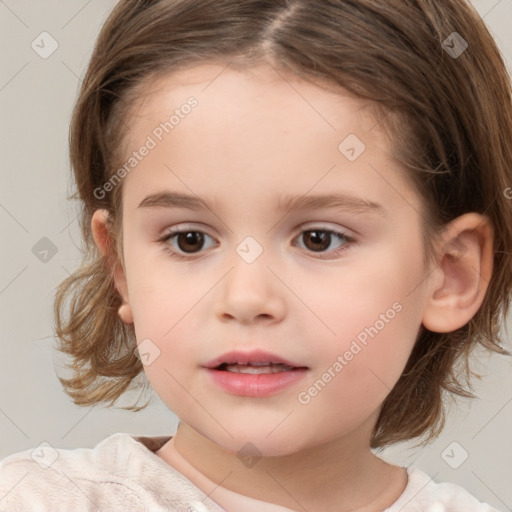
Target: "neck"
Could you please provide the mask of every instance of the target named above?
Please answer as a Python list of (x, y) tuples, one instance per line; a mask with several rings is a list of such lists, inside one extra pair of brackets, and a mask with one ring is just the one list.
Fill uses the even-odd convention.
[[(407, 479), (405, 470), (385, 463), (370, 451), (369, 443), (373, 422), (369, 421), (367, 426), (346, 436), (287, 455), (263, 457), (252, 465), (244, 465), (236, 454), (223, 449), (186, 424), (180, 423), (174, 439), (174, 447), (192, 466), (212, 481), (234, 492), (296, 510), (354, 511), (379, 512), (392, 504), (403, 492)], [(166, 444), (159, 450), (158, 455), (166, 461)]]

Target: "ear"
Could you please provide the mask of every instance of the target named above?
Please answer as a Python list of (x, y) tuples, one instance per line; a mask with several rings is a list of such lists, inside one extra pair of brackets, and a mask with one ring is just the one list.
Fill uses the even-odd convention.
[(450, 222), (442, 233), (436, 259), (437, 263), (436, 267), (430, 275), (430, 284), (422, 319), (423, 326), (432, 332), (451, 332), (465, 325), (475, 315), (482, 303), (491, 278), (493, 267), (493, 231), (491, 222), (487, 217), (476, 213), (467, 213)]
[(123, 304), (119, 309), (118, 313), (120, 317), (126, 324), (133, 324), (133, 316), (129, 302), (128, 292), (125, 272), (115, 249), (111, 232), (111, 224), (108, 218), (109, 212), (104, 209), (99, 209), (94, 212), (91, 221), (91, 228), (93, 237), (96, 245), (107, 262), (114, 277), (114, 283), (116, 288), (123, 300)]

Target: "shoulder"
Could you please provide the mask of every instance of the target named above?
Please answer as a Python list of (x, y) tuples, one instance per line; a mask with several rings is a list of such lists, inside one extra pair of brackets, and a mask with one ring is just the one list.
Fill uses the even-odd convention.
[(480, 502), (465, 489), (455, 484), (449, 483), (435, 483), (432, 478), (418, 468), (410, 467), (407, 469), (409, 482), (403, 494), (386, 512), (499, 512), (488, 504)]
[(137, 502), (137, 491), (130, 492), (129, 486), (111, 470), (115, 463), (117, 450), (124, 434), (115, 434), (102, 441), (95, 448), (56, 449), (47, 443), (43, 443), (36, 448), (19, 452), (7, 457), (0, 462), (0, 510), (30, 510), (30, 507), (39, 507), (38, 510), (47, 510), (60, 505), (86, 509), (96, 505), (95, 500), (107, 493), (112, 497), (112, 502), (122, 504), (120, 488), (128, 495), (128, 501)]
[[(56, 449), (44, 444), (34, 449), (15, 453), (0, 461), (0, 511), (22, 511), (115, 510), (132, 511), (151, 510), (160, 511), (172, 509), (181, 510), (195, 510), (189, 505), (201, 500), (194, 501), (197, 497), (202, 498), (200, 491), (181, 475), (158, 457), (141, 440), (149, 442), (160, 438), (137, 438), (121, 432), (105, 438), (93, 448)], [(220, 509), (202, 507), (203, 511)]]

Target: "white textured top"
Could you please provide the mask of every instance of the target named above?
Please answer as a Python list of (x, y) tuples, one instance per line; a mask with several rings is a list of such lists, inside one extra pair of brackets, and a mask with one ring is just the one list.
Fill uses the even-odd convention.
[[(0, 461), (0, 512), (37, 511), (64, 511), (185, 512), (296, 512), (290, 509), (244, 496), (217, 485), (190, 465), (176, 450), (172, 451), (172, 467), (154, 453), (171, 437), (136, 437), (120, 432), (106, 438), (93, 448), (57, 449), (42, 445), (35, 449), (18, 452)], [(417, 468), (408, 467), (408, 485), (399, 499), (384, 512), (499, 512), (486, 504), (482, 504), (461, 487), (447, 483), (438, 484)]]

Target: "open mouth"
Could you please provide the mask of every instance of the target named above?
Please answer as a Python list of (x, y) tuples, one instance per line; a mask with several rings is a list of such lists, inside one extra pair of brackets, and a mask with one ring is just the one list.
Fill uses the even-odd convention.
[(205, 367), (213, 383), (223, 391), (233, 395), (255, 398), (269, 397), (283, 391), (287, 388), (297, 384), (299, 380), (304, 378), (309, 368), (297, 364), (290, 360), (284, 360), (280, 357), (269, 353), (265, 354), (254, 352), (250, 354), (230, 353), (225, 354), (207, 363)]
[(287, 365), (283, 363), (257, 362), (252, 362), (248, 363), (223, 363), (216, 367), (215, 370), (246, 374), (266, 374), (286, 372), (298, 369), (298, 368)]

